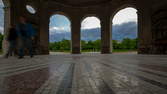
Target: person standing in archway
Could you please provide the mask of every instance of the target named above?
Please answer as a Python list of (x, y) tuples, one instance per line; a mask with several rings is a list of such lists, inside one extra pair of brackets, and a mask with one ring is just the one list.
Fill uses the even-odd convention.
[(23, 58), (24, 57), (24, 53), (26, 47), (27, 48), (29, 52), (30, 57), (32, 58), (34, 56), (33, 49), (32, 41), (33, 41), (35, 35), (35, 31), (31, 24), (29, 23), (27, 23), (27, 21), (25, 17), (21, 16), (19, 19), (20, 22), (19, 23), (16, 28), (17, 28), (18, 35), (19, 39), (19, 50), (18, 55), (19, 53), (19, 59)]
[(5, 58), (8, 58), (9, 55), (12, 56), (16, 49), (17, 39), (18, 38), (16, 28), (13, 26), (12, 25), (9, 29), (9, 34), (8, 32), (7, 41), (9, 42), (9, 46), (6, 56), (5, 54)]

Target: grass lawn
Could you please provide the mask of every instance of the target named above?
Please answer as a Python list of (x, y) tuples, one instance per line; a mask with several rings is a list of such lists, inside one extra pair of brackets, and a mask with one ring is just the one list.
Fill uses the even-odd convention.
[(98, 51), (88, 50), (82, 50), (82, 52), (100, 52), (100, 49), (99, 51), (97, 50)]
[[(137, 50), (133, 50), (121, 49), (114, 49), (113, 51), (114, 53), (125, 52), (137, 52)], [(82, 50), (83, 54), (85, 52), (101, 52), (99, 51), (87, 50)], [(52, 52), (58, 52), (67, 53), (71, 53), (71, 51), (49, 51)]]
[(114, 49), (113, 51), (114, 53), (121, 52), (137, 52), (137, 50), (133, 50), (121, 49)]
[(58, 52), (67, 53), (71, 53), (71, 51), (51, 51), (50, 49), (50, 52)]

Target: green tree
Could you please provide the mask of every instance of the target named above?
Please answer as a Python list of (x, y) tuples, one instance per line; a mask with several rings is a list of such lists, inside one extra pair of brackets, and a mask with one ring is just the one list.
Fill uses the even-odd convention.
[(70, 45), (71, 47), (70, 42), (69, 40), (65, 40), (65, 39), (61, 41), (60, 44), (60, 51), (70, 51)]
[(101, 40), (97, 40), (92, 43), (94, 44), (93, 47), (95, 50), (96, 51), (100, 51), (101, 47)]
[(50, 51), (59, 51), (60, 49), (60, 43), (58, 42), (53, 42), (55, 43), (50, 43), (49, 47)]
[[(116, 40), (114, 40), (112, 41), (113, 45), (113, 49), (115, 50), (122, 51), (127, 50), (125, 51), (130, 50), (135, 50), (137, 49), (137, 45), (138, 39), (132, 39), (127, 38), (123, 39), (123, 41), (120, 41), (120, 42)], [(50, 43), (49, 48), (51, 51), (57, 51), (55, 52), (62, 51), (60, 52), (66, 51), (70, 51), (70, 47), (71, 41), (69, 40), (65, 40), (65, 39), (63, 40), (58, 42)], [(91, 41), (87, 41), (89, 42), (82, 40), (81, 43), (83, 52), (84, 51), (90, 51), (88, 52), (95, 51), (100, 51), (101, 47), (101, 40)]]
[(113, 49), (120, 49), (120, 46), (117, 40), (112, 40)]
[(113, 45), (113, 49), (117, 51), (124, 51), (133, 50), (137, 50), (137, 45), (138, 39), (132, 39), (126, 38), (124, 39), (120, 42), (119, 42), (115, 40), (112, 41)]
[(94, 50), (93, 49), (94, 44), (93, 43), (92, 41), (88, 41), (87, 46), (86, 44), (86, 48), (90, 51)]
[(82, 50), (87, 50), (86, 45), (87, 47), (87, 45), (86, 41), (82, 40), (81, 39), (81, 44), (82, 48), (81, 46)]
[(132, 45), (131, 43), (131, 39), (127, 38), (125, 38), (124, 40), (123, 38), (122, 45), (123, 49), (130, 49)]
[(138, 47), (138, 39), (137, 38), (133, 40), (133, 43), (134, 47), (132, 48), (137, 49)]

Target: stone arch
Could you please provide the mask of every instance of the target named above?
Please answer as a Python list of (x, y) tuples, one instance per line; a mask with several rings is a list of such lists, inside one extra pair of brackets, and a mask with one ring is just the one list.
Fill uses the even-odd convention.
[[(70, 48), (69, 46), (70, 52), (72, 52), (72, 37), (71, 24), (71, 22), (72, 24), (71, 19), (66, 13), (58, 11), (59, 12), (54, 12), (50, 14), (52, 15), (49, 15), (49, 19), (51, 19), (53, 16), (58, 15), (64, 16), (67, 21), (68, 19), (69, 24), (70, 36), (70, 42), (69, 40), (70, 44)], [(49, 20), (49, 25), (51, 22), (51, 20)], [(49, 28), (49, 33), (50, 33), (50, 26)], [(58, 23), (58, 22), (57, 21), (57, 23)], [(49, 37), (50, 39), (50, 36)], [(64, 49), (64, 51), (65, 51), (65, 50)], [(48, 35), (49, 35), (49, 34), (48, 34)]]
[[(28, 15), (33, 15), (37, 14), (37, 9), (34, 5), (30, 3), (31, 4), (27, 3), (25, 6), (26, 13), (30, 14)], [(34, 13), (30, 13), (32, 12), (28, 10), (27, 6), (33, 7), (32, 8), (36, 11)]]
[[(88, 17), (93, 17), (97, 18), (100, 22), (100, 27), (101, 25), (101, 21), (100, 16), (99, 16), (95, 14), (88, 14), (82, 17), (81, 18), (80, 23), (81, 23)], [(80, 26), (80, 28), (81, 28), (81, 27)]]
[[(110, 23), (111, 33), (112, 34), (113, 22), (114, 16), (120, 11), (127, 8), (132, 8), (137, 10), (138, 12), (138, 10), (135, 4), (125, 4), (120, 7), (116, 8), (115, 9), (113, 12), (112, 14), (111, 12), (110, 18), (110, 22), (111, 24)], [(137, 38), (139, 38), (139, 28), (138, 30), (139, 26), (138, 27), (139, 23), (138, 25), (139, 22), (137, 21)], [(111, 47), (111, 51), (113, 51), (112, 39), (113, 41), (112, 35), (110, 37), (111, 42), (110, 43)], [(137, 12), (137, 20), (139, 19), (139, 16)], [(139, 41), (138, 44), (137, 46), (139, 46)]]
[[(40, 47), (39, 50), (40, 54), (49, 54), (49, 28), (50, 18), (53, 17), (51, 16), (56, 14), (65, 15), (63, 16), (67, 17), (71, 24), (69, 25), (72, 25), (72, 23), (71, 17), (68, 12), (64, 12), (62, 9), (61, 11), (58, 9), (52, 9), (48, 8), (50, 9), (43, 11), (42, 15), (46, 15), (47, 16), (42, 16), (41, 19), (43, 20), (40, 21), (41, 25), (40, 23), (40, 28), (39, 41), (40, 39), (39, 46)], [(72, 32), (72, 26), (71, 27), (71, 34)], [(72, 43), (71, 47), (73, 45)]]
[(125, 4), (117, 8), (114, 9), (116, 10), (112, 11), (114, 12), (110, 14), (110, 17), (111, 21), (112, 21), (114, 17), (120, 10), (130, 7), (130, 8), (134, 8), (134, 9), (138, 10), (136, 5), (132, 4)]
[[(101, 33), (102, 35), (101, 26), (101, 20), (99, 16), (95, 14), (88, 14), (86, 15), (81, 18), (81, 23), (80, 21), (81, 25), (80, 29), (81, 33), (80, 32), (81, 36), (82, 39), (82, 25), (83, 21), (89, 17), (93, 17), (97, 19), (98, 21), (99, 19), (100, 25), (99, 29), (100, 27), (100, 39), (99, 40), (101, 41), (102, 38)], [(100, 47), (99, 45), (100, 50), (95, 50), (97, 49), (92, 50), (92, 52), (101, 51), (102, 51), (101, 47), (102, 43), (100, 42)], [(80, 43), (83, 43), (81, 41), (83, 40), (80, 40)], [(96, 28), (91, 28), (94, 29)], [(95, 41), (94, 39), (93, 41)], [(82, 48), (82, 44), (81, 47)], [(82, 49), (82, 50), (83, 50), (84, 49)]]
[(81, 17), (81, 22), (88, 17), (95, 17), (101, 21), (100, 16), (96, 14), (87, 14)]
[(53, 11), (55, 12), (50, 12), (49, 14), (49, 18), (52, 17), (52, 16), (57, 14), (62, 15), (68, 18), (70, 22), (72, 21), (71, 16), (67, 13), (63, 11)]

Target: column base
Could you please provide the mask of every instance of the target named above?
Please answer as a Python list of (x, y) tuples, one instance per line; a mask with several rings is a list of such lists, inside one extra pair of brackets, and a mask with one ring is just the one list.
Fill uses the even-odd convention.
[(110, 52), (101, 52), (101, 54), (113, 54)]
[(110, 47), (102, 47), (101, 55), (102, 54), (111, 54), (111, 52)]
[(81, 54), (80, 48), (77, 47), (73, 47), (72, 52), (72, 54)]
[(35, 52), (37, 52), (34, 54), (41, 55), (49, 55), (49, 49), (46, 47), (39, 47), (41, 48), (37, 48)]

